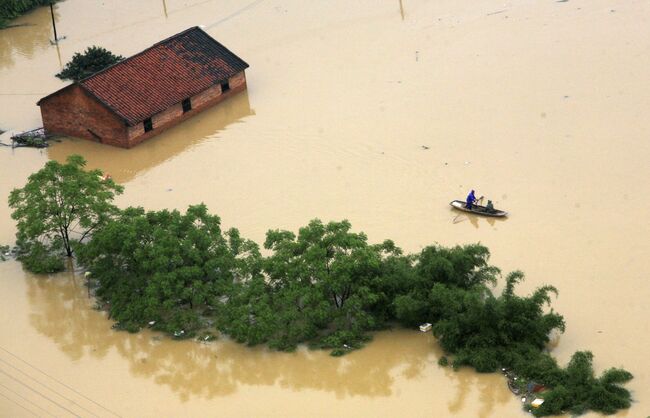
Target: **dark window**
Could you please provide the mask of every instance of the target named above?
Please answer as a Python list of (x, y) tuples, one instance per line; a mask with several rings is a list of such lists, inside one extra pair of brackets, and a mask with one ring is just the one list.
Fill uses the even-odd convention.
[(192, 99), (188, 98), (182, 101), (182, 105), (183, 113), (190, 111), (192, 109), (191, 100)]
[(221, 82), (221, 87), (222, 93), (224, 93), (230, 90), (229, 82), (227, 81), (223, 81), (225, 82)]
[(144, 132), (148, 132), (152, 130), (153, 128), (152, 119), (150, 118), (143, 120), (144, 130)]

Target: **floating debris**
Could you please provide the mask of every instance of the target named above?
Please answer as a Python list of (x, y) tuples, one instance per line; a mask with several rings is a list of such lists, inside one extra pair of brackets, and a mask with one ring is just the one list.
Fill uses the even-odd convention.
[[(522, 403), (533, 408), (539, 408), (544, 401), (544, 398), (540, 398), (535, 394), (542, 392), (547, 389), (544, 385), (531, 381), (526, 382), (525, 379), (520, 379), (511, 371), (503, 367), (501, 370), (507, 380), (507, 386), (512, 393), (520, 397)], [(529, 407), (529, 412), (532, 412)]]
[(48, 141), (55, 137), (52, 135), (46, 134), (44, 128), (38, 128), (36, 129), (15, 134), (16, 135), (11, 136), (12, 144), (12, 148), (21, 147), (25, 147), (44, 148), (49, 146)]
[(8, 246), (4, 245), (0, 245), (0, 261), (5, 261), (11, 257), (15, 252), (15, 251)]

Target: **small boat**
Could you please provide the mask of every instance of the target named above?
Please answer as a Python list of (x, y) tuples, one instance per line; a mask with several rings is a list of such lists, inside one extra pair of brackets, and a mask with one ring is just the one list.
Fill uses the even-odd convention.
[(507, 216), (507, 212), (505, 211), (495, 209), (493, 212), (488, 212), (485, 206), (477, 205), (476, 204), (472, 205), (472, 209), (468, 209), (466, 206), (466, 202), (459, 200), (455, 200), (451, 202), (450, 201), (450, 205), (456, 209), (466, 212), (473, 213), (479, 215), (491, 217), (502, 217)]

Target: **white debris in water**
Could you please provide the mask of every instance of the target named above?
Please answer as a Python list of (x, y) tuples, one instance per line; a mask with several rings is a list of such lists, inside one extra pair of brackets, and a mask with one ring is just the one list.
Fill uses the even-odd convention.
[(534, 408), (538, 408), (540, 406), (544, 403), (544, 399), (538, 398), (537, 398), (531, 402), (531, 404)]

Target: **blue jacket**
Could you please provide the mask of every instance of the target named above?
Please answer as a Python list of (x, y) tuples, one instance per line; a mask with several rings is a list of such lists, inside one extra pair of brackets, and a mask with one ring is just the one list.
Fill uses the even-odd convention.
[(474, 193), (474, 191), (471, 191), (467, 197), (466, 202), (469, 207), (476, 199)]

